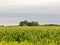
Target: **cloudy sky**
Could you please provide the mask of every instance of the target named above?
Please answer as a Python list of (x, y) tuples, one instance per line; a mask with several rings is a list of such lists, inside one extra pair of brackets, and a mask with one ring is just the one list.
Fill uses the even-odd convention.
[(31, 21), (36, 20), (34, 21), (39, 21), (41, 24), (50, 23), (60, 24), (60, 19), (59, 21), (60, 17), (60, 0), (0, 0), (0, 24), (8, 25), (17, 24), (21, 21), (23, 20), (27, 20)]

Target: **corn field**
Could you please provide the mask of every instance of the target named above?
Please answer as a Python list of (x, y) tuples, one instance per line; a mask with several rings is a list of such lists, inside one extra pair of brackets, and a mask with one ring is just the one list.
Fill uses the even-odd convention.
[(17, 27), (13, 26), (15, 27), (11, 26), (7, 26), (3, 27), (0, 27), (0, 45), (60, 45), (60, 26), (15, 26)]

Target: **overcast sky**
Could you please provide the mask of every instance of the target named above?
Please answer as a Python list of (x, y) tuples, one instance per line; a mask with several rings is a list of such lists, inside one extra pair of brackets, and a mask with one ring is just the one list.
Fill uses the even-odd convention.
[(60, 0), (0, 0), (0, 24), (8, 25), (9, 24), (17, 24), (22, 20), (27, 20), (31, 21), (35, 20), (40, 22), (41, 24), (46, 23), (53, 23), (60, 24), (60, 19), (59, 21), (60, 17)]

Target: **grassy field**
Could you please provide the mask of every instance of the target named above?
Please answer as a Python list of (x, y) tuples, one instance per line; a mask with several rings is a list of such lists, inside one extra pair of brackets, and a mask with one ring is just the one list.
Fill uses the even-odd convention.
[(60, 26), (19, 26), (15, 27), (11, 26), (13, 27), (0, 27), (0, 45), (60, 45)]

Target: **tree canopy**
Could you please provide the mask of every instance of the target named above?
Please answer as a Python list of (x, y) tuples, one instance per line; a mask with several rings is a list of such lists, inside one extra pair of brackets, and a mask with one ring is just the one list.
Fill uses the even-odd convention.
[(39, 26), (39, 23), (36, 21), (29, 22), (26, 20), (22, 21), (19, 23), (19, 26)]

